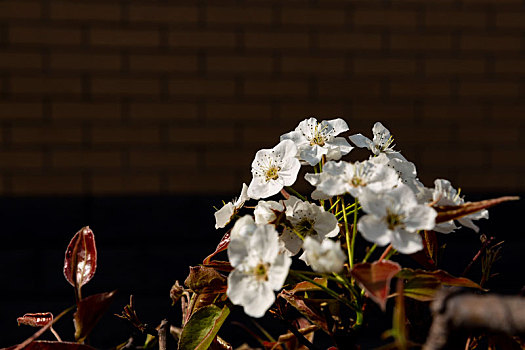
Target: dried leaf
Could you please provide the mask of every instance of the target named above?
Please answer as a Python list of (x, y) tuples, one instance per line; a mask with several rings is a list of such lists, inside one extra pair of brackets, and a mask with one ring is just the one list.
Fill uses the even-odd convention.
[(77, 306), (77, 310), (74, 315), (75, 335), (75, 339), (79, 342), (83, 342), (109, 307), (115, 297), (116, 291), (102, 293), (93, 295), (80, 300)]
[(22, 325), (21, 324), (30, 326), (35, 327), (42, 327), (53, 321), (53, 315), (50, 311), (45, 313), (27, 313), (25, 314), (21, 317), (17, 318), (18, 325)]
[(461, 205), (455, 206), (432, 206), (437, 212), (438, 214), (435, 220), (436, 224), (453, 220), (466, 216), (501, 203), (507, 201), (519, 200), (519, 197), (515, 196), (505, 196), (503, 197), (475, 202), (468, 202)]
[(222, 275), (218, 272), (215, 269), (203, 266), (195, 266), (190, 268), (190, 272), (184, 283), (184, 284), (194, 292), (199, 294), (204, 293), (222, 293), (226, 292), (227, 286), (227, 281), (226, 277)]
[[(26, 350), (95, 350), (94, 348), (87, 345), (69, 342), (47, 341), (33, 341), (23, 349)], [(8, 348), (0, 349), (3, 350), (13, 350), (17, 348), (17, 345)]]
[(384, 311), (386, 307), (386, 299), (389, 294), (391, 280), (401, 269), (400, 265), (394, 262), (385, 260), (369, 263), (363, 263), (354, 265), (354, 267), (350, 272), (351, 276), (364, 288), (370, 298), (380, 305), (381, 309)]
[(87, 226), (79, 230), (72, 239), (67, 248), (65, 253), (64, 268), (64, 273), (65, 277), (70, 284), (78, 290), (84, 285), (91, 280), (95, 273), (97, 264), (97, 253), (94, 235), (91, 229)]
[(181, 350), (207, 350), (216, 337), (219, 330), (230, 312), (230, 309), (225, 305), (222, 309), (215, 305), (209, 305), (199, 309), (193, 313), (183, 329), (179, 340), (178, 349)]

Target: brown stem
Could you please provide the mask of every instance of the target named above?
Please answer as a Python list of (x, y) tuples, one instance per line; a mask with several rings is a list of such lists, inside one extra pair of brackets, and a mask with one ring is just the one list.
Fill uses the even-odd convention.
[(62, 342), (62, 340), (58, 333), (52, 328), (54, 327), (50, 327), (50, 330), (53, 334), (57, 340), (57, 341)]
[(378, 261), (380, 262), (385, 259), (388, 254), (393, 248), (392, 244), (390, 244), (384, 251), (380, 257)]
[(474, 263), (477, 261), (480, 256), (487, 248), (492, 242), (493, 241), (495, 237), (490, 237), (485, 240), (482, 245), (478, 252), (476, 254), (471, 261), (467, 266), (463, 272), (461, 276), (465, 276), (469, 271)]
[(159, 350), (166, 350), (167, 348), (167, 331), (169, 327), (168, 321), (165, 319), (163, 320), (162, 320), (160, 325), (158, 329), (159, 346)]

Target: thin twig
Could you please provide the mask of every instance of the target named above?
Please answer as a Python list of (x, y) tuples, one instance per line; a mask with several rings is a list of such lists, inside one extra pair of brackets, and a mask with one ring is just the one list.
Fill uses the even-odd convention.
[(467, 266), (461, 275), (461, 276), (465, 276), (469, 271), (473, 265), (478, 259), (484, 251), (485, 251), (495, 238), (496, 237), (490, 237), (485, 240), (482, 245), (478, 252), (476, 254), (471, 261)]
[(160, 325), (158, 329), (159, 346), (159, 350), (166, 350), (167, 348), (167, 331), (169, 327), (168, 321), (165, 319), (163, 320), (162, 320)]

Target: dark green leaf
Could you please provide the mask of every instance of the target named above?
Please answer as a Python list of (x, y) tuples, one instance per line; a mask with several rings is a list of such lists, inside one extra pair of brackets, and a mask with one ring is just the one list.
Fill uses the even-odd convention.
[(207, 350), (214, 340), (219, 330), (230, 312), (230, 309), (225, 305), (222, 309), (215, 305), (209, 305), (199, 309), (193, 313), (183, 329), (179, 342), (178, 349), (181, 350)]

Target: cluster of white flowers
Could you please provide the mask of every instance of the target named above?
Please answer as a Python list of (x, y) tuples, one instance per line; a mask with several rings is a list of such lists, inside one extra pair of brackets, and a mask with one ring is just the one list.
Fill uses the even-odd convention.
[[(244, 183), (240, 198), (226, 204), (216, 212), (216, 228), (223, 228), (231, 221), (236, 221), (230, 233), (231, 239), (228, 248), (228, 255), (233, 271), (229, 274), (227, 295), (234, 304), (242, 305), (246, 313), (254, 317), (261, 317), (275, 300), (274, 292), (281, 289), (289, 272), (291, 257), (303, 252), (299, 257), (317, 273), (340, 273), (348, 260), (338, 239), (342, 230), (341, 215), (334, 210), (335, 204), (330, 208), (328, 201), (333, 202), (346, 195), (353, 196), (364, 212), (357, 223), (357, 229), (365, 239), (380, 246), (390, 245), (402, 254), (411, 254), (424, 248), (419, 230), (433, 230), (443, 233), (450, 233), (458, 227), (453, 221), (435, 224), (437, 213), (431, 205), (459, 205), (465, 202), (447, 180), (436, 180), (433, 189), (425, 187), (418, 179), (415, 165), (394, 149), (394, 140), (388, 129), (378, 122), (373, 127), (373, 140), (357, 133), (348, 138), (356, 147), (369, 149), (372, 153), (367, 160), (352, 162), (340, 160), (342, 156), (350, 153), (353, 148), (344, 138), (336, 135), (349, 130), (346, 121), (339, 119), (319, 122), (313, 117), (299, 123), (296, 129), (281, 136), (280, 141), (274, 148), (258, 150), (252, 163), (252, 179), (248, 187)], [(295, 183), (302, 165), (311, 165), (315, 171), (305, 175), (305, 180), (315, 187), (311, 195), (312, 201), (288, 194), (287, 187)], [(477, 230), (472, 220), (489, 217), (485, 210), (457, 220), (461, 225)], [(258, 200), (252, 216), (248, 215), (236, 219), (245, 202), (250, 199)], [(264, 199), (283, 192), (285, 199), (277, 201)]]

